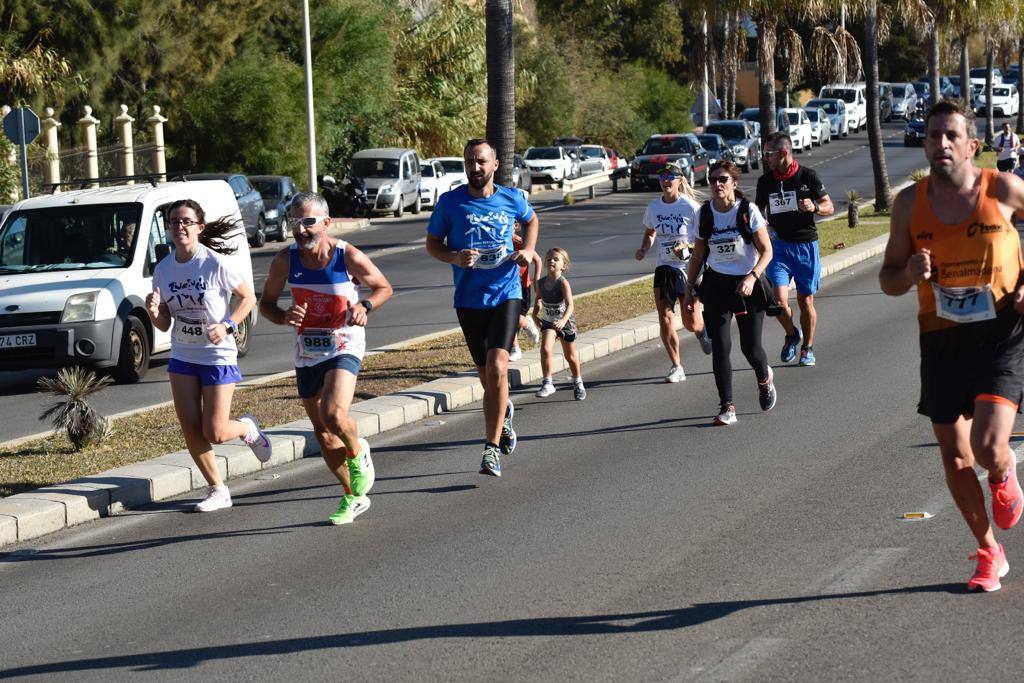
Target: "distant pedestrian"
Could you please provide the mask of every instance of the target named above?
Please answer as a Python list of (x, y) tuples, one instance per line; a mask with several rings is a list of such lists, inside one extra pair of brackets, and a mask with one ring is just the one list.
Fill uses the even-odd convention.
[[(252, 288), (222, 255), (231, 255), (236, 249), (224, 238), (238, 228), (233, 221), (225, 219), (207, 222), (202, 206), (192, 200), (178, 200), (167, 209), (166, 224), (175, 250), (158, 263), (153, 273), (153, 291), (146, 297), (146, 307), (154, 326), (163, 331), (173, 328), (168, 374), (176, 413), (189, 451), (209, 486), (206, 497), (194, 507), (196, 512), (209, 512), (233, 506), (230, 493), (218, 470), (212, 446), (240, 437), (262, 462), (269, 461), (273, 448), (251, 414), (230, 420), (231, 403), (236, 383), (241, 381), (234, 333), (257, 302)], [(238, 296), (238, 304), (232, 312), (229, 306), (232, 295)]]
[(697, 229), (697, 212), (700, 205), (678, 162), (669, 162), (658, 171), (663, 194), (647, 206), (643, 219), (644, 231), (640, 248), (635, 252), (635, 258), (640, 262), (652, 247), (656, 248), (658, 264), (654, 271), (653, 293), (658, 314), (660, 337), (672, 365), (664, 381), (672, 383), (684, 381), (686, 377), (681, 358), (679, 338), (675, 328), (674, 310), (678, 300), (683, 327), (694, 334), (705, 354), (711, 353), (711, 342), (705, 329), (700, 300), (694, 300), (692, 309), (683, 305), (687, 284), (687, 267), (690, 257), (690, 248), (696, 239)]
[[(387, 279), (364, 253), (351, 244), (326, 234), (331, 223), (326, 200), (319, 194), (306, 192), (295, 195), (290, 204), (287, 220), (296, 242), (277, 253), (271, 263), (260, 301), (260, 310), (265, 319), (274, 324), (291, 326), (295, 329), (294, 360), (297, 389), (327, 467), (342, 485), (343, 492), (337, 509), (327, 520), (334, 525), (348, 524), (370, 507), (368, 494), (376, 479), (369, 442), (358, 435), (358, 424), (349, 414), (365, 348), (365, 328), (370, 314), (389, 300), (393, 291)], [(285, 310), (277, 303), (286, 284), (290, 287), (293, 304)], [(370, 290), (368, 296), (360, 297), (360, 284)]]
[(546, 276), (537, 282), (537, 297), (533, 315), (539, 322), (541, 330), (541, 364), (543, 376), (542, 384), (535, 396), (542, 398), (555, 393), (552, 375), (553, 348), (556, 337), (560, 340), (563, 353), (571, 372), (575, 400), (581, 401), (586, 399), (586, 390), (582, 379), (580, 362), (575, 343), (577, 332), (577, 327), (574, 315), (574, 305), (571, 287), (564, 274), (570, 267), (570, 259), (568, 252), (560, 247), (555, 247), (548, 250), (544, 259), (547, 267)]
[[(518, 442), (513, 426), (514, 406), (510, 399), (507, 373), (510, 351), (517, 332), (523, 297), (520, 269), (533, 261), (539, 221), (522, 192), (494, 184), (494, 176), (499, 164), (494, 146), (486, 139), (472, 139), (464, 147), (464, 163), (469, 183), (441, 195), (428, 223), (426, 249), (432, 257), (451, 265), (455, 286), (454, 305), (466, 342), (484, 389), (483, 407), (485, 428), (480, 474), (501, 476), (500, 455), (510, 455)], [(517, 250), (513, 247), (513, 226), (516, 221), (523, 226), (523, 246)]]
[[(814, 296), (819, 288), (821, 264), (815, 216), (832, 216), (835, 208), (819, 176), (814, 170), (802, 166), (793, 158), (791, 137), (784, 132), (776, 132), (767, 137), (764, 151), (765, 173), (758, 179), (755, 200), (768, 223), (772, 246), (772, 258), (766, 273), (768, 281), (773, 285), (775, 298), (783, 308), (777, 319), (787, 334), (780, 356), (782, 363), (792, 362), (800, 346), (799, 365), (812, 367), (816, 362), (813, 346), (816, 328), (817, 314), (814, 304)], [(795, 284), (800, 315), (800, 326), (795, 326), (793, 312), (788, 302), (790, 283)]]
[(1010, 122), (1004, 122), (1000, 134), (993, 140), (993, 145), (998, 154), (997, 163), (997, 169), (1002, 172), (1011, 172), (1014, 170), (1016, 159), (1021, 145), (1020, 138), (1012, 131)]
[(722, 161), (714, 163), (709, 171), (712, 199), (700, 208), (698, 234), (689, 266), (688, 280), (695, 283), (703, 267), (703, 277), (696, 289), (691, 283), (687, 289), (685, 303), (691, 308), (699, 298), (704, 303), (704, 318), (711, 338), (714, 376), (719, 397), (719, 413), (714, 419), (715, 425), (730, 425), (738, 422), (732, 391), (731, 339), (730, 324), (734, 315), (739, 330), (741, 350), (755, 372), (761, 410), (772, 410), (777, 398), (773, 374), (761, 342), (764, 319), (771, 295), (760, 280), (772, 256), (772, 247), (765, 230), (766, 224), (757, 207), (750, 203), (737, 188), (741, 171), (732, 161)]

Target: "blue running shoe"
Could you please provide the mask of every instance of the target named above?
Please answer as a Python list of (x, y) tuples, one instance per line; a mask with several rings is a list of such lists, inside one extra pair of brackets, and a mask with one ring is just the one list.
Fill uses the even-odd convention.
[(801, 366), (814, 366), (816, 362), (812, 347), (803, 347), (801, 350), (799, 364)]
[(781, 362), (786, 363), (791, 362), (796, 358), (797, 350), (802, 339), (802, 332), (797, 327), (794, 334), (785, 336), (785, 341), (780, 356)]
[(501, 469), (499, 453), (497, 449), (489, 445), (484, 448), (480, 472), (482, 474), (498, 477), (501, 477)]

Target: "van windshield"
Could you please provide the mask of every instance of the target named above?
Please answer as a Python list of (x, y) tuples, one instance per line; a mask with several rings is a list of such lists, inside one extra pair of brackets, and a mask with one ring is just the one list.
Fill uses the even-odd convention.
[(643, 148), (642, 154), (647, 155), (655, 154), (694, 153), (694, 145), (690, 139), (683, 137), (672, 137), (668, 138), (656, 138), (648, 139)]
[(353, 159), (351, 162), (351, 175), (360, 178), (399, 178), (399, 161), (396, 159), (365, 159)]
[(716, 123), (712, 122), (707, 125), (706, 130), (708, 133), (712, 133), (720, 135), (726, 139), (741, 139), (746, 137), (746, 131), (744, 125), (739, 123)]
[(525, 159), (530, 160), (556, 160), (561, 158), (560, 150), (556, 147), (536, 147), (528, 150), (525, 155)]
[(116, 204), (112, 205), (74, 206), (18, 211), (8, 216), (0, 232), (0, 273), (115, 268), (121, 268), (130, 264), (141, 211), (139, 204)]
[(822, 97), (834, 98), (841, 99), (848, 103), (856, 103), (856, 90), (847, 88), (825, 88), (822, 92)]

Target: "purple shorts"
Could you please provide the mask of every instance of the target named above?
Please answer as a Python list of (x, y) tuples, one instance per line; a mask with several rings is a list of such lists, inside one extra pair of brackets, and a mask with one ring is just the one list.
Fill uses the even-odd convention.
[(200, 380), (201, 386), (210, 386), (226, 384), (236, 384), (242, 381), (243, 377), (237, 365), (204, 365), (171, 358), (168, 364), (168, 372), (171, 373), (196, 377)]

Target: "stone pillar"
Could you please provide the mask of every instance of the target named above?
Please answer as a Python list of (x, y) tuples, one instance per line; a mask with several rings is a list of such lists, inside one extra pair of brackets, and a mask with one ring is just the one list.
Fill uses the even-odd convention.
[(152, 107), (154, 114), (146, 120), (151, 127), (152, 135), (152, 141), (154, 146), (153, 155), (153, 172), (159, 174), (159, 181), (162, 182), (166, 181), (166, 165), (164, 141), (163, 124), (168, 120), (160, 114), (161, 108), (156, 105)]
[[(97, 179), (99, 176), (97, 142), (97, 127), (100, 121), (92, 116), (92, 108), (85, 105), (84, 110), (85, 114), (78, 122), (82, 132), (87, 152), (86, 163), (86, 173), (85, 177), (89, 179)], [(94, 188), (99, 186), (97, 182), (88, 186)]]
[(52, 189), (54, 193), (60, 192), (60, 161), (59, 152), (58, 129), (62, 124), (54, 118), (54, 108), (47, 107), (44, 111), (45, 117), (41, 122), (46, 148), (46, 163), (44, 167), (44, 183), (57, 185)]
[[(19, 188), (21, 187), (20, 176), (20, 170), (18, 170), (19, 180), (11, 190), (7, 197), (0, 196), (0, 199), (6, 199), (5, 203), (13, 204), (20, 200), (20, 195)], [(7, 158), (1, 161), (8, 164), (13, 168), (19, 169), (17, 148), (14, 144), (10, 144)], [(11, 111), (11, 107), (7, 105), (3, 105), (0, 109), (0, 120), (6, 117)]]
[[(135, 174), (134, 165), (134, 152), (133, 145), (132, 124), (134, 120), (128, 113), (128, 106), (123, 104), (120, 107), (121, 112), (119, 116), (115, 118), (115, 123), (117, 124), (120, 141), (122, 145), (122, 152), (120, 168), (121, 175), (126, 176), (132, 176)], [(128, 180), (126, 184), (134, 184), (135, 180)]]

